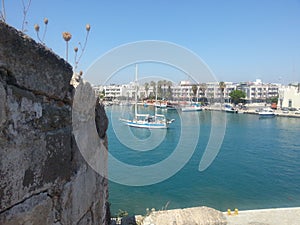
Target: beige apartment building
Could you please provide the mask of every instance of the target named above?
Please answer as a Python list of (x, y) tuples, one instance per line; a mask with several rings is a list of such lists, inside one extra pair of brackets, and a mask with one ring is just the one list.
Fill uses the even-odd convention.
[(278, 106), (281, 108), (295, 108), (299, 110), (300, 108), (300, 83), (296, 84), (295, 82), (295, 84), (291, 84), (287, 86), (282, 87), (279, 91)]

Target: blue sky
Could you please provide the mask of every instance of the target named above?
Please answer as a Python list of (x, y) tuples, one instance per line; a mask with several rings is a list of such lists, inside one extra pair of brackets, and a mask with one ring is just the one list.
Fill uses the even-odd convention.
[[(205, 1), (197, 0), (184, 1), (144, 0), (109, 1), (97, 0), (84, 1), (32, 0), (27, 17), (27, 34), (36, 39), (36, 35), (33, 27), (36, 22), (40, 24), (41, 34), (43, 30), (43, 18), (47, 17), (49, 21), (47, 34), (45, 39), (46, 45), (63, 58), (65, 54), (65, 43), (62, 38), (62, 31), (70, 31), (73, 36), (70, 42), (71, 51), (79, 42), (84, 42), (85, 34), (85, 27), (87, 23), (91, 24), (91, 30), (86, 51), (79, 65), (79, 69), (87, 71), (91, 64), (102, 55), (116, 47), (128, 43), (145, 40), (158, 40), (171, 42), (189, 49), (200, 57), (209, 67), (213, 72), (218, 80), (238, 82), (239, 81), (252, 81), (258, 78), (266, 82), (278, 82), (285, 83), (300, 81), (300, 0), (230, 0), (226, 1), (216, 0)], [(19, 29), (22, 24), (22, 1), (11, 0), (6, 2), (7, 23)], [(150, 71), (154, 75), (161, 75), (156, 72)], [(72, 51), (69, 57), (72, 64)], [(124, 79), (124, 83), (132, 78)]]

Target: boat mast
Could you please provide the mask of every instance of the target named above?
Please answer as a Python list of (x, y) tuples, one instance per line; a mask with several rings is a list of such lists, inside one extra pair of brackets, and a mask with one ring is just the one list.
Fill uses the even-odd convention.
[(135, 68), (135, 118), (137, 121), (137, 99), (138, 85), (138, 80), (137, 82), (138, 77), (137, 79), (138, 73), (138, 66), (136, 63)]
[(157, 103), (158, 105), (157, 100), (157, 94), (158, 88), (158, 84), (156, 84), (156, 90), (155, 94), (156, 92), (155, 99), (155, 120), (156, 122), (157, 114)]
[(196, 100), (197, 100), (196, 104), (198, 105), (199, 101), (199, 85), (197, 83), (197, 94), (196, 92), (197, 97)]

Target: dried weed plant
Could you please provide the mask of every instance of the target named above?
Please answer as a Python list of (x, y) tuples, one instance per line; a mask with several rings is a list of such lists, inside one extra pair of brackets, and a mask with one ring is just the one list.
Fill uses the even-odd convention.
[(42, 40), (39, 35), (40, 27), (38, 24), (35, 24), (34, 26), (35, 32), (36, 30), (38, 40), (44, 45), (45, 45), (45, 42), (44, 41), (47, 30), (49, 20), (48, 22), (48, 18), (44, 18), (44, 22), (45, 26), (44, 31), (42, 36)]
[(75, 54), (74, 65), (74, 70), (76, 71), (77, 68), (80, 60), (86, 48), (87, 43), (89, 34), (91, 28), (90, 24), (86, 24), (86, 35), (85, 40), (83, 46), (80, 41), (78, 44), (80, 47), (80, 52), (81, 50), (79, 57), (78, 54), (78, 49), (79, 51), (78, 47), (75, 47), (74, 50)]
[(71, 39), (72, 37), (71, 33), (67, 32), (63, 32), (62, 34), (63, 38), (66, 42), (66, 60), (68, 63), (68, 43)]

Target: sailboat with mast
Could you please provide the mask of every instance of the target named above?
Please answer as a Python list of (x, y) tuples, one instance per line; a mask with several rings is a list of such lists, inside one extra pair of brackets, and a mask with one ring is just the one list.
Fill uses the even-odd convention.
[[(136, 91), (135, 96), (134, 115), (133, 119), (129, 120), (125, 119), (119, 119), (126, 125), (132, 127), (138, 128), (159, 129), (164, 129), (168, 128), (170, 123), (171, 124), (174, 120), (175, 119), (169, 120), (162, 114), (158, 114), (157, 111), (157, 107), (153, 107), (155, 108), (155, 113), (154, 115), (146, 114), (139, 114), (138, 111), (137, 103), (138, 99), (137, 98), (138, 84), (137, 80), (138, 72), (138, 67), (136, 63), (135, 72), (135, 89)], [(156, 96), (156, 102), (157, 100), (157, 94)]]

